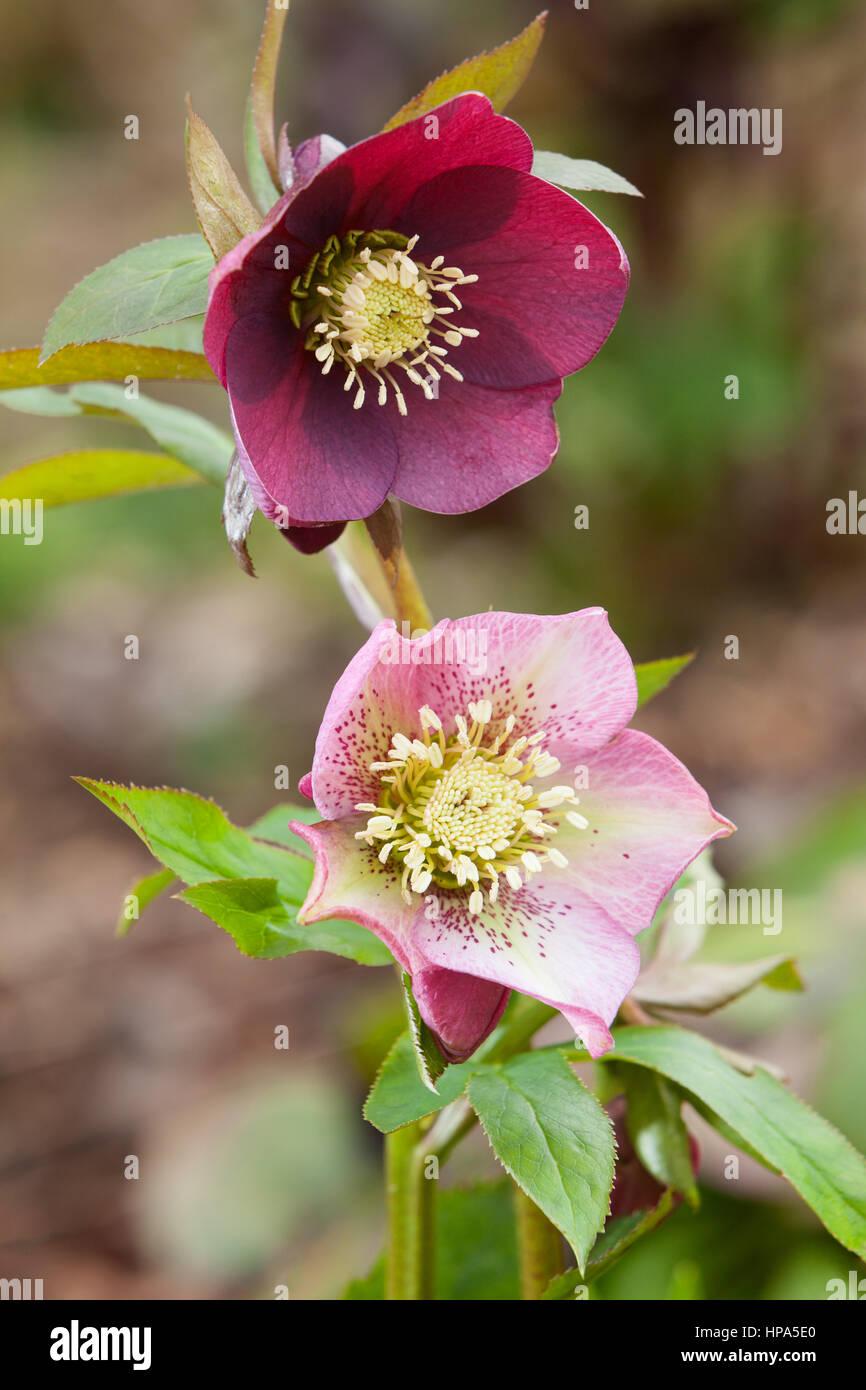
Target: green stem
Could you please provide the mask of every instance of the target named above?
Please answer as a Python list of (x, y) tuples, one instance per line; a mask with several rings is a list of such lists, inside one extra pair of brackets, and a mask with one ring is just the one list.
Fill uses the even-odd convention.
[(563, 1243), (561, 1235), (531, 1199), (515, 1186), (515, 1205), (522, 1300), (538, 1301), (553, 1278), (565, 1269)]
[(435, 1180), (425, 1175), (428, 1152), (420, 1122), (398, 1130), (386, 1136), (386, 1182), (387, 1228), (385, 1295), (389, 1301), (421, 1301), (433, 1299), (434, 1291)]

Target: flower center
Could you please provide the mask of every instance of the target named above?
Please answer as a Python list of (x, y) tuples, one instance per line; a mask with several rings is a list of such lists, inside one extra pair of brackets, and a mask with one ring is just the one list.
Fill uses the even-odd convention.
[(313, 352), (326, 375), (338, 360), (346, 371), (345, 390), (357, 385), (354, 407), (359, 410), (366, 397), (365, 377), (372, 376), (378, 387), (378, 404), (387, 403), (389, 386), (402, 416), (407, 414), (406, 403), (394, 367), (431, 399), (443, 372), (462, 382), (462, 374), (447, 361), (448, 348), (458, 347), (464, 337), (478, 337), (478, 330), (456, 326), (449, 318), (463, 307), (454, 287), (478, 281), (477, 275), (466, 275), (457, 267), (444, 267), (444, 256), (437, 256), (428, 267), (410, 255), (418, 239), (387, 231), (367, 232), (351, 231), (342, 238), (332, 237), (292, 284), (291, 316), (298, 327), (307, 328), (306, 347)]
[(423, 738), (394, 733), (386, 762), (372, 762), (370, 770), (381, 774), (380, 804), (362, 803), (355, 808), (369, 816), (366, 827), (355, 835), (377, 851), (379, 860), (400, 870), (402, 895), (411, 904), (413, 894), (424, 895), (432, 885), (468, 893), (470, 914), (482, 912), (485, 889), (490, 902), (496, 903), (502, 876), (514, 892), (549, 862), (564, 868), (568, 861), (550, 840), (555, 836), (562, 816), (577, 828), (587, 828), (588, 821), (573, 808), (580, 804), (571, 787), (558, 785), (537, 792), (529, 778), (548, 778), (560, 769), (559, 761), (543, 749), (544, 731), (516, 739), (503, 749), (514, 729), (515, 717), (510, 714), (500, 734), (484, 743), (485, 729), (493, 717), (489, 699), (469, 703), (467, 717), (455, 716), (456, 732), (446, 737), (440, 718), (427, 705), (418, 710)]

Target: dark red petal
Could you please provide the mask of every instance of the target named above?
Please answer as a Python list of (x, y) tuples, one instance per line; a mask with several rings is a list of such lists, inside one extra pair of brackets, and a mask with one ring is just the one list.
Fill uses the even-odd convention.
[[(352, 192), (344, 212), (344, 228), (394, 228), (403, 207), (423, 185), (444, 172), (468, 165), (492, 165), (527, 171), (531, 168), (533, 153), (530, 138), (514, 121), (496, 114), (488, 98), (480, 93), (464, 93), (422, 116), (353, 146), (328, 165), (328, 171), (351, 170)], [(309, 187), (313, 189), (322, 180), (320, 174)]]
[(471, 1056), (498, 1023), (510, 996), (510, 990), (497, 983), (493, 983), (474, 976), (432, 966), (413, 975), (412, 989), (422, 1017), (434, 1033), (441, 1052), (449, 1062), (461, 1062)]
[(280, 529), (281, 533), (299, 552), (309, 555), (318, 553), (339, 538), (345, 527), (345, 522), (315, 526), (294, 525)]
[(452, 316), (459, 325), (480, 330), (477, 339), (465, 339), (448, 357), (468, 380), (495, 387), (524, 386), (562, 377), (584, 366), (602, 346), (618, 318), (628, 285), (630, 268), (617, 237), (574, 198), (541, 179), (513, 169), (487, 167), (451, 170), (425, 185), (404, 209), (397, 229), (420, 234), (414, 256), (427, 263), (438, 254), (480, 280), (456, 290), (465, 308)]
[(394, 432), (399, 451), (399, 463), (392, 491), (406, 503), (433, 512), (451, 514), (476, 510), (541, 473), (550, 463), (559, 444), (552, 407), (562, 388), (559, 380), (515, 391), (498, 391), (443, 376), (437, 399), (427, 401), (419, 389), (408, 386), (408, 417), (395, 419)]
[[(496, 114), (487, 98), (475, 92), (459, 96), (422, 117), (348, 148), (310, 177), (313, 159), (322, 157), (321, 138), (304, 144), (306, 182), (299, 181), (277, 202), (260, 227), (220, 260), (211, 273), (209, 302), (205, 325), (205, 352), (216, 375), (226, 386), (225, 355), (227, 339), (236, 321), (247, 314), (287, 309), (291, 283), (332, 234), (342, 235), (350, 229), (385, 229), (393, 225), (402, 206), (426, 180), (473, 161), (529, 170), (533, 152), (528, 136), (513, 122)], [(285, 246), (289, 266), (276, 268), (276, 248)]]
[(397, 450), (387, 413), (368, 398), (363, 409), (353, 410), (354, 391), (344, 392), (345, 373), (338, 365), (324, 377), (313, 354), (304, 348), (302, 334), (271, 316), (255, 315), (238, 320), (228, 338), (226, 360), (234, 427), (242, 449), (241, 460), (259, 506), (273, 520), (294, 525), (340, 522), (369, 515), (381, 505), (392, 486), (397, 463)]

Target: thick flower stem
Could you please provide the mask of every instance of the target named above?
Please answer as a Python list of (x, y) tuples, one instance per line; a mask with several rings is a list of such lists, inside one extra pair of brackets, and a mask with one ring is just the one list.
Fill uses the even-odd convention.
[(385, 1297), (391, 1301), (420, 1301), (433, 1299), (434, 1265), (435, 1178), (427, 1175), (427, 1153), (420, 1124), (416, 1122), (386, 1136), (387, 1237), (386, 1252)]
[(417, 581), (413, 568), (402, 544), (402, 526), (399, 502), (388, 498), (376, 512), (364, 521), (386, 582), (390, 600), (397, 623), (407, 623), (411, 632), (420, 629), (429, 630), (433, 624), (433, 619)]
[(562, 1237), (542, 1212), (521, 1189), (515, 1187), (515, 1205), (522, 1300), (538, 1301), (553, 1278), (564, 1271), (564, 1253)]

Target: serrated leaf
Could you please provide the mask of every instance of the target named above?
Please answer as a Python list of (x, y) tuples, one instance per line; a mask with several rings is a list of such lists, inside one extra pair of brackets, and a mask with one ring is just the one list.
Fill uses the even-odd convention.
[(692, 1163), (689, 1136), (681, 1115), (681, 1097), (677, 1090), (658, 1074), (636, 1067), (622, 1068), (625, 1079), (627, 1103), (625, 1117), (626, 1127), (634, 1149), (644, 1168), (665, 1188), (671, 1188), (685, 1196), (692, 1207), (697, 1208), (699, 1200)]
[(168, 348), (109, 342), (93, 342), (61, 349), (40, 367), (39, 362), (40, 348), (18, 348), (0, 352), (0, 391), (30, 387), (54, 385), (97, 380), (123, 380), (130, 376), (145, 380), (198, 380), (214, 382), (216, 379), (205, 357), (199, 353)]
[(610, 1121), (593, 1095), (581, 1084), (560, 1052), (526, 1052), (504, 1063), (482, 1066), (470, 1080), (467, 1095), (500, 1162), (522, 1189), (569, 1241), (581, 1270), (607, 1215), (614, 1170), (614, 1140)]
[(419, 1077), (424, 1087), (434, 1094), (438, 1094), (437, 1082), (448, 1065), (437, 1045), (433, 1034), (422, 1018), (412, 990), (411, 977), (404, 971), (401, 978), (409, 1030), (409, 1036)]
[(546, 10), (514, 38), (493, 50), (469, 59), (435, 79), (419, 94), (400, 109), (382, 128), (387, 131), (426, 113), (449, 99), (468, 91), (478, 91), (487, 95), (496, 110), (501, 111), (516, 94), (529, 72), (543, 37), (547, 14)]
[(633, 997), (648, 1006), (704, 1014), (710, 1013), (728, 1004), (761, 983), (778, 990), (802, 991), (803, 985), (792, 958), (780, 955), (757, 961), (742, 963), (689, 962), (656, 966), (654, 962), (639, 978), (632, 991)]
[(559, 1301), (574, 1300), (578, 1287), (590, 1285), (613, 1266), (630, 1247), (660, 1224), (673, 1209), (673, 1192), (669, 1190), (664, 1192), (656, 1206), (647, 1210), (635, 1212), (609, 1221), (590, 1254), (584, 1274), (574, 1268), (554, 1278), (542, 1296), (542, 1301)]
[[(524, 996), (514, 995), (498, 1026), (466, 1062), (449, 1065), (437, 1082), (437, 1094), (432, 1093), (420, 1079), (411, 1038), (406, 1032), (397, 1039), (381, 1066), (364, 1108), (366, 1119), (382, 1132), (387, 1133), (436, 1113), (462, 1094), (470, 1076), (487, 1060), (510, 1056), (525, 1049), (531, 1036), (548, 1020), (547, 1007)], [(573, 1062), (588, 1061), (590, 1055), (570, 1041), (552, 1046), (550, 1051), (559, 1050)], [(549, 1017), (554, 1017), (554, 1011), (549, 1009)]]
[(101, 498), (137, 491), (202, 484), (201, 476), (176, 459), (160, 454), (120, 449), (92, 449), (65, 453), (33, 462), (0, 477), (0, 499), (41, 499), (45, 507)]
[(280, 897), (275, 879), (249, 878), (222, 880), (198, 884), (174, 895), (180, 900), (196, 908), (229, 933), (242, 953), (255, 958), (274, 959), (307, 950), (322, 950), (364, 963), (389, 963), (378, 959), (379, 952), (371, 948), (371, 943), (380, 944), (366, 929), (351, 922), (330, 921), (303, 928), (297, 925), (296, 915), (289, 911)]
[(140, 426), (167, 452), (210, 482), (222, 486), (234, 449), (234, 441), (228, 434), (193, 412), (141, 396), (129, 398), (125, 388), (109, 383), (88, 383), (73, 386), (66, 392), (59, 392), (47, 387), (36, 387), (0, 393), (0, 405), (17, 410), (46, 415), (78, 415), (95, 413), (123, 419)]
[(555, 152), (535, 150), (531, 171), (536, 176), (564, 188), (577, 191), (603, 191), (642, 197), (640, 191), (627, 180), (603, 165), (591, 160), (580, 160)]
[(437, 1112), (462, 1094), (468, 1079), (479, 1064), (475, 1059), (456, 1065), (448, 1066), (438, 1079), (436, 1092), (432, 1091), (421, 1079), (412, 1040), (407, 1031), (397, 1039), (384, 1061), (368, 1096), (363, 1113), (368, 1122), (383, 1133), (389, 1133)]
[(283, 31), (289, 7), (288, 1), (268, 0), (267, 9), (262, 34), (253, 69), (249, 100), (253, 126), (262, 159), (275, 185), (279, 190), (279, 176), (274, 128), (274, 96), (277, 70)]
[(237, 177), (222, 149), (207, 125), (187, 103), (186, 145), (188, 181), (197, 219), (203, 235), (218, 261), (245, 236), (259, 228), (262, 219), (243, 190)]
[(134, 897), (137, 901), (138, 915), (131, 918), (127, 916), (127, 908), (125, 903), (115, 929), (115, 935), (120, 938), (125, 937), (131, 929), (134, 921), (138, 920), (144, 909), (174, 881), (175, 876), (170, 869), (159, 868), (159, 869), (137, 880), (131, 887), (125, 898)]
[(164, 237), (129, 249), (84, 277), (65, 297), (48, 325), (42, 347), (40, 365), (68, 345), (120, 339), (183, 318), (204, 313), (207, 304), (209, 271), (213, 268), (213, 257), (205, 239), (197, 234)]
[[(207, 884), (210, 891), (193, 904), (205, 912), (204, 900), (216, 909), (219, 894), (214, 887), (216, 880), (273, 880), (278, 901), (292, 920), (307, 894), (312, 876), (312, 865), (306, 857), (280, 846), (252, 838), (247, 832), (233, 825), (215, 803), (185, 791), (131, 787), (85, 778), (75, 779), (135, 831), (153, 855), (189, 887)], [(327, 949), (367, 964), (391, 964), (391, 955), (371, 932), (352, 923), (334, 922), (295, 930), (308, 945), (295, 944), (293, 919), (290, 932), (281, 917), (271, 925), (284, 939), (288, 952), (303, 949)], [(268, 903), (260, 896), (244, 899), (242, 891), (234, 907), (238, 914), (246, 910), (257, 920), (246, 922), (247, 940), (252, 941), (257, 930), (265, 949), (274, 945), (274, 937), (263, 930)], [(244, 928), (239, 915), (233, 922), (241, 934)], [(230, 901), (222, 905), (228, 914)]]
[(668, 1077), (718, 1115), (731, 1132), (738, 1135), (791, 1183), (835, 1238), (862, 1258), (866, 1256), (866, 1162), (837, 1130), (761, 1067), (748, 1076), (733, 1068), (710, 1042), (698, 1035), (674, 1026), (633, 1027), (615, 1030), (615, 1060), (643, 1065)]
[(308, 804), (303, 806), (286, 803), (274, 807), (256, 820), (251, 826), (247, 827), (247, 833), (258, 838), (290, 846), (295, 852), (312, 860), (314, 856), (313, 851), (307, 843), (289, 829), (289, 820), (299, 821), (305, 824), (316, 824), (321, 820), (321, 816), (314, 806)]
[(666, 687), (676, 675), (694, 659), (694, 652), (686, 655), (637, 664), (635, 670), (637, 681), (637, 707), (639, 708)]

